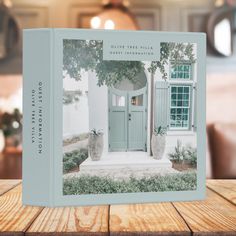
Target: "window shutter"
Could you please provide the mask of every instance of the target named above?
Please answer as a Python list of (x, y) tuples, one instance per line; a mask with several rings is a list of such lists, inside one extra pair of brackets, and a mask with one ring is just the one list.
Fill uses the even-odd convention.
[(197, 129), (197, 83), (195, 83), (193, 91), (194, 102), (193, 106), (194, 105), (193, 109), (192, 109), (194, 113), (193, 116), (193, 130), (196, 131)]
[(154, 122), (155, 123), (154, 127), (158, 127), (160, 126), (165, 127), (169, 127), (169, 112), (170, 108), (169, 101), (169, 83), (165, 81), (157, 81), (155, 85), (155, 101)]

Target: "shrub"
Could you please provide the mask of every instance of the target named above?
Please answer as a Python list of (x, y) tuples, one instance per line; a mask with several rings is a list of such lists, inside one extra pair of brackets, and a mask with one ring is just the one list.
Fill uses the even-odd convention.
[(80, 164), (86, 159), (87, 159), (88, 155), (88, 150), (86, 149), (80, 149), (80, 150), (74, 153), (73, 152), (72, 159), (77, 165), (79, 167)]
[(170, 153), (169, 156), (172, 161), (181, 162), (185, 159), (186, 151), (184, 147), (182, 147), (182, 144), (180, 140), (177, 140), (177, 146), (175, 148), (174, 152)]
[(189, 160), (192, 166), (196, 167), (197, 165), (197, 150), (196, 148), (188, 147), (186, 150), (186, 160)]
[(68, 172), (76, 167), (77, 167), (76, 163), (75, 163), (71, 160), (69, 160), (63, 163), (63, 173), (68, 173)]
[(82, 149), (71, 151), (73, 152), (66, 153), (64, 154), (63, 159), (63, 173), (67, 173), (76, 167), (80, 167), (79, 166), (86, 158), (87, 160), (88, 154), (88, 149), (80, 148)]
[(189, 161), (192, 166), (195, 167), (197, 166), (197, 149), (190, 146), (185, 147), (183, 146), (182, 145), (180, 140), (177, 140), (177, 146), (175, 148), (174, 152), (170, 153), (169, 156), (172, 161), (177, 161), (175, 162), (182, 163), (184, 161)]
[(172, 174), (165, 176), (159, 176), (147, 177), (139, 179), (132, 177), (127, 180), (114, 180), (108, 177), (104, 177), (83, 175), (79, 177), (75, 177), (69, 178), (64, 179), (63, 192), (64, 195), (90, 194), (120, 193), (139, 192), (150, 192), (171, 191), (175, 191), (192, 190), (196, 189), (197, 179), (196, 172), (188, 172), (186, 173), (182, 173)]

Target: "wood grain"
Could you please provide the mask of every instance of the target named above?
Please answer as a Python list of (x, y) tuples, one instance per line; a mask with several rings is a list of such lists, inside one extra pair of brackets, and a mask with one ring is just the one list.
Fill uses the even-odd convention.
[(208, 188), (216, 192), (231, 202), (236, 205), (236, 180), (208, 180), (207, 183)]
[(53, 208), (45, 208), (33, 223), (30, 227), (26, 233), (26, 235), (46, 235), (50, 234), (50, 236), (55, 235), (75, 235), (76, 232), (79, 235), (90, 235), (103, 236), (108, 235), (108, 222), (109, 206), (91, 206), (89, 207), (75, 207)]
[[(2, 191), (0, 198), (0, 236), (17, 236), (21, 235), (36, 236), (53, 236), (60, 235), (73, 236), (77, 235), (84, 236), (101, 236), (110, 235), (114, 236), (118, 235), (127, 236), (131, 235), (158, 236), (176, 235), (181, 236), (189, 235), (198, 236), (231, 236), (236, 235), (236, 215), (235, 196), (236, 189), (235, 180), (208, 180), (207, 185), (215, 191), (207, 189), (207, 199), (203, 201), (168, 203), (144, 204), (120, 205), (114, 205), (110, 206), (110, 212), (108, 206), (76, 207), (53, 208), (27, 207), (22, 206), (21, 201), (21, 188), (20, 181), (14, 180), (0, 180), (0, 191)], [(14, 187), (15, 183), (19, 185)]]
[(232, 204), (228, 201), (223, 198), (216, 193), (208, 189), (207, 192), (207, 199), (203, 201), (185, 202), (179, 202), (173, 203), (176, 208), (181, 215), (185, 220), (188, 225), (192, 231), (194, 236), (196, 235), (199, 236), (203, 235), (206, 236), (208, 235), (211, 236), (217, 235), (218, 236), (236, 235), (236, 206)]
[(190, 231), (188, 227), (172, 205), (169, 203), (158, 203), (156, 204), (144, 204), (122, 205), (112, 205), (110, 208), (110, 235), (114, 236), (117, 235), (166, 235), (179, 235), (183, 236), (187, 235), (191, 235)]
[(0, 195), (4, 194), (5, 193), (16, 186), (17, 185), (21, 183), (21, 180), (9, 179), (3, 179), (5, 180), (0, 180)]
[(1, 196), (0, 197), (0, 235), (22, 235), (37, 216), (41, 211), (41, 208), (37, 207), (22, 206), (22, 201), (21, 196), (22, 188), (20, 184), (19, 186), (17, 186), (13, 189)]

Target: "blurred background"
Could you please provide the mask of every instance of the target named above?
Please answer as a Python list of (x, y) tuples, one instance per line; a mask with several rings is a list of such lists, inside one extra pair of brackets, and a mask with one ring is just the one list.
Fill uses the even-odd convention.
[(94, 28), (117, 29), (147, 30), (193, 32), (206, 32), (208, 42), (207, 51), (207, 126), (208, 148), (206, 161), (208, 178), (236, 178), (236, 54), (235, 50), (236, 44), (235, 36), (236, 28), (236, 0), (195, 0), (112, 0), (108, 1), (96, 0), (40, 0), (36, 1), (30, 0), (0, 0), (0, 179), (21, 178), (22, 174), (21, 168), (22, 164), (22, 39), (22, 29), (47, 27), (68, 28)]

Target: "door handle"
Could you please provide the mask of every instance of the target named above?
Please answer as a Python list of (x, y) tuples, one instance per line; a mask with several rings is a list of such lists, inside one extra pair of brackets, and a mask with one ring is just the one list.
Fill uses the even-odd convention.
[(131, 121), (131, 113), (129, 113), (129, 121)]

